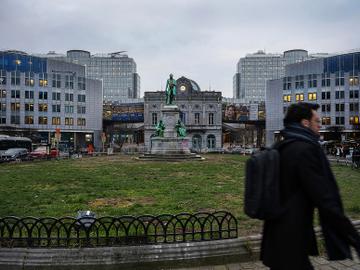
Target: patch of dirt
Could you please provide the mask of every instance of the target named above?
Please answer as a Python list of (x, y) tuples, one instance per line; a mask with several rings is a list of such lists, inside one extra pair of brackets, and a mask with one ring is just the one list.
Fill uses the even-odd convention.
[(131, 206), (135, 204), (146, 205), (151, 205), (155, 203), (154, 199), (150, 197), (140, 197), (138, 198), (100, 198), (93, 200), (88, 203), (89, 206), (95, 208), (99, 208), (109, 206), (119, 208), (126, 208)]

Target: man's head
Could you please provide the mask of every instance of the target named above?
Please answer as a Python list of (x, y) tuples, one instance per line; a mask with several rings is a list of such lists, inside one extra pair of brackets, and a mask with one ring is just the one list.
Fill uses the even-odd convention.
[(173, 74), (172, 74), (169, 75), (171, 80), (173, 78)]
[(287, 111), (286, 115), (284, 119), (284, 124), (285, 128), (288, 125), (297, 123), (312, 130), (314, 132), (318, 134), (319, 134), (320, 129), (321, 127), (320, 122), (320, 118), (317, 112), (319, 105), (310, 103), (300, 102), (302, 103), (297, 103), (290, 105)]

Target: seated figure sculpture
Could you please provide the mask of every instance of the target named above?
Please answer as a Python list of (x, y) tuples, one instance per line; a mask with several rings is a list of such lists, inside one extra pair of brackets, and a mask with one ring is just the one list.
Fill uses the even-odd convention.
[(165, 126), (162, 120), (160, 120), (158, 124), (155, 127), (156, 131), (155, 129), (155, 136), (161, 137), (165, 136), (164, 135)]
[(185, 137), (186, 135), (186, 130), (185, 125), (181, 122), (180, 118), (175, 126), (175, 128), (177, 132), (178, 137)]

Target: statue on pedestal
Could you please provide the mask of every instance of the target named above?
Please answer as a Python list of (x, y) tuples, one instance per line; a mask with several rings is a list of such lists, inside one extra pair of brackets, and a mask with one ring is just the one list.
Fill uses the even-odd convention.
[(173, 77), (173, 74), (170, 74), (170, 78), (167, 80), (166, 87), (166, 91), (165, 89), (166, 95), (166, 105), (173, 105), (173, 103), (176, 93), (176, 81)]
[(178, 137), (185, 137), (186, 135), (186, 130), (185, 125), (181, 122), (180, 118), (175, 126), (175, 128), (177, 132)]
[(164, 137), (164, 134), (165, 126), (162, 120), (160, 120), (158, 124), (155, 127), (156, 131), (155, 129), (155, 136), (162, 137)]

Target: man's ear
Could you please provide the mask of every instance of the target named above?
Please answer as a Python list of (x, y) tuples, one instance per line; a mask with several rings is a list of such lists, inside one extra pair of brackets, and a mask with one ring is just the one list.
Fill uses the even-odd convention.
[(310, 127), (310, 121), (306, 119), (302, 119), (301, 121), (301, 125), (308, 128)]

